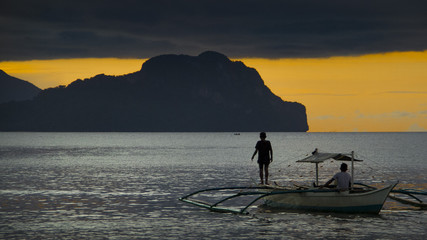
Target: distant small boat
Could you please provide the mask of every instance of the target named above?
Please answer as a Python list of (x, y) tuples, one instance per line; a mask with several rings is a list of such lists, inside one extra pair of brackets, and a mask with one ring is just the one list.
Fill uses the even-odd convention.
[(240, 135), (240, 133), (234, 133), (234, 135)]

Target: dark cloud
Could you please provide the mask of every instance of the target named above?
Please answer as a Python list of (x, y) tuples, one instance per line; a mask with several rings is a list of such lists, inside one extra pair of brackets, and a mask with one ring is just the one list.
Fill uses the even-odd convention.
[(55, 58), (94, 57), (146, 58), (166, 53), (181, 53), (195, 55), (206, 50), (213, 50), (221, 52), (231, 57), (263, 57), (267, 58), (294, 57), (323, 57), (341, 55), (355, 55), (395, 51), (421, 51), (427, 49), (427, 1), (404, 1), (329, 1), (307, 0), (288, 1), (220, 0), (211, 1), (195, 0), (145, 0), (97, 1), (85, 0), (63, 1), (3, 0), (0, 4), (0, 60), (48, 59)]

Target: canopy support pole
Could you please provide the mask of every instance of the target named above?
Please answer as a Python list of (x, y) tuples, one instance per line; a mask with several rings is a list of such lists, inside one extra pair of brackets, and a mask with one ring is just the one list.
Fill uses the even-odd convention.
[(316, 186), (319, 186), (318, 177), (318, 164), (316, 161), (315, 165), (316, 163)]
[(351, 189), (353, 189), (354, 181), (354, 151), (352, 151), (351, 154)]

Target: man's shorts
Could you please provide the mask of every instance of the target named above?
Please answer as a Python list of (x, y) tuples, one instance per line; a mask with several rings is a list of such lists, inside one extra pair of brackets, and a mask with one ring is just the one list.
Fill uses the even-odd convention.
[(262, 162), (258, 161), (259, 167), (261, 169), (265, 167), (268, 167), (270, 163), (270, 160), (266, 161), (260, 161)]

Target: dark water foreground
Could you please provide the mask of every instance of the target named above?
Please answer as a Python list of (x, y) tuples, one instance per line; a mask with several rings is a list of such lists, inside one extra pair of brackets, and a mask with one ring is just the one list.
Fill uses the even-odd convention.
[[(427, 235), (427, 213), (389, 200), (379, 215), (359, 215), (295, 212), (278, 212), (261, 206), (261, 202), (252, 207), (248, 215), (225, 214), (212, 212), (177, 201), (179, 197), (196, 190), (210, 187), (233, 186), (249, 186), (258, 181), (256, 165), (250, 159), (258, 134), (246, 133), (236, 136), (231, 133), (58, 133), (0, 133), (0, 239), (222, 239), (425, 239)], [(427, 170), (426, 151), (422, 146), (427, 140), (427, 134), (358, 134), (268, 133), (275, 152), (275, 162), (271, 165), (272, 180), (285, 184), (313, 181), (313, 166), (296, 164), (296, 160), (316, 147), (326, 150), (335, 149), (354, 150), (367, 160), (355, 172), (360, 181), (380, 185), (399, 180), (402, 187), (427, 189), (427, 181), (424, 174)], [(336, 169), (332, 162), (332, 166), (322, 166), (321, 179), (327, 180)]]

